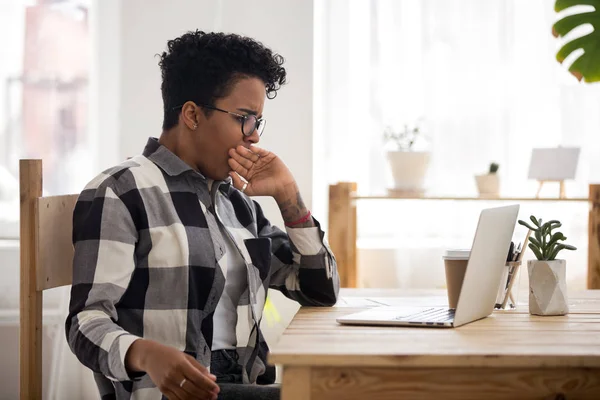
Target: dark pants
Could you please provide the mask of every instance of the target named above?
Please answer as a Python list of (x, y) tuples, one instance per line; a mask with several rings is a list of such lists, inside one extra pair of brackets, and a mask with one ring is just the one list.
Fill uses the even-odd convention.
[(217, 382), (220, 388), (219, 400), (227, 400), (231, 399), (240, 400), (280, 400), (280, 389), (279, 385), (256, 385), (242, 384), (242, 366), (238, 363), (236, 350), (218, 350), (212, 352), (210, 372), (217, 377)]

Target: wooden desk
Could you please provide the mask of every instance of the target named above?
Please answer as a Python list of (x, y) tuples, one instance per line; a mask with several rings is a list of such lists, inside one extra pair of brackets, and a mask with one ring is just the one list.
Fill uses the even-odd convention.
[(282, 400), (367, 399), (519, 399), (600, 399), (600, 291), (587, 291), (569, 294), (570, 314), (563, 317), (538, 317), (530, 315), (526, 305), (514, 311), (494, 312), (492, 316), (455, 329), (344, 326), (336, 324), (335, 317), (380, 305), (447, 305), (445, 291), (406, 291), (359, 289), (342, 289), (340, 301), (333, 308), (301, 308), (277, 344), (271, 348), (270, 363), (283, 365)]

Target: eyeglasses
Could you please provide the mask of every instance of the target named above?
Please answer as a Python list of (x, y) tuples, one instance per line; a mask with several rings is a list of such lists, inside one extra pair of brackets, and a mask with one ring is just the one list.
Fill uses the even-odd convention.
[[(252, 135), (256, 129), (258, 133), (260, 137), (264, 130), (267, 121), (263, 118), (258, 118), (254, 115), (251, 114), (247, 115), (240, 114), (221, 109), (216, 107), (205, 105), (200, 104), (197, 106), (229, 114), (235, 116), (240, 121), (241, 125), (241, 130), (244, 136), (248, 137)], [(172, 108), (175, 109), (183, 107), (183, 105)]]

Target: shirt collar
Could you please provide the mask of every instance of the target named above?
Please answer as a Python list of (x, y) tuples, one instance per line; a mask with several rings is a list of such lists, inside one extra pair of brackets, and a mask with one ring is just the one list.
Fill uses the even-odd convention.
[[(214, 182), (212, 179), (208, 179), (201, 173), (195, 170), (167, 148), (159, 143), (157, 138), (151, 137), (148, 140), (143, 152), (143, 155), (149, 159), (170, 176), (176, 176), (189, 171), (208, 183), (211, 188)], [(218, 185), (222, 183), (228, 184), (232, 184), (232, 180), (229, 176), (223, 181), (217, 181)]]

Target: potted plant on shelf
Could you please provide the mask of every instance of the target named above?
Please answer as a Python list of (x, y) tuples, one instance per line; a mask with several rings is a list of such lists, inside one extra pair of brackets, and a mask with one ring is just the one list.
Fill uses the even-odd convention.
[(406, 123), (401, 130), (395, 131), (392, 127), (387, 126), (384, 131), (384, 141), (392, 145), (392, 147), (387, 153), (387, 157), (391, 170), (394, 182), (394, 186), (393, 191), (404, 193), (410, 195), (422, 195), (424, 191), (423, 184), (429, 166), (430, 158), (430, 152), (423, 149), (426, 139), (421, 130), (418, 124), (410, 127)]
[(574, 246), (562, 243), (567, 238), (560, 232), (553, 232), (554, 229), (560, 228), (562, 224), (555, 219), (544, 223), (533, 215), (530, 218), (533, 226), (521, 219), (517, 222), (534, 232), (529, 238), (529, 246), (537, 259), (528, 261), (529, 289), (529, 310), (532, 315), (564, 315), (568, 313), (566, 278), (566, 259), (555, 259), (561, 250), (577, 250)]
[(475, 178), (479, 195), (482, 197), (499, 197), (499, 185), (500, 185), (498, 173), (499, 165), (498, 163), (492, 162), (490, 164), (488, 172), (486, 174), (476, 175)]

